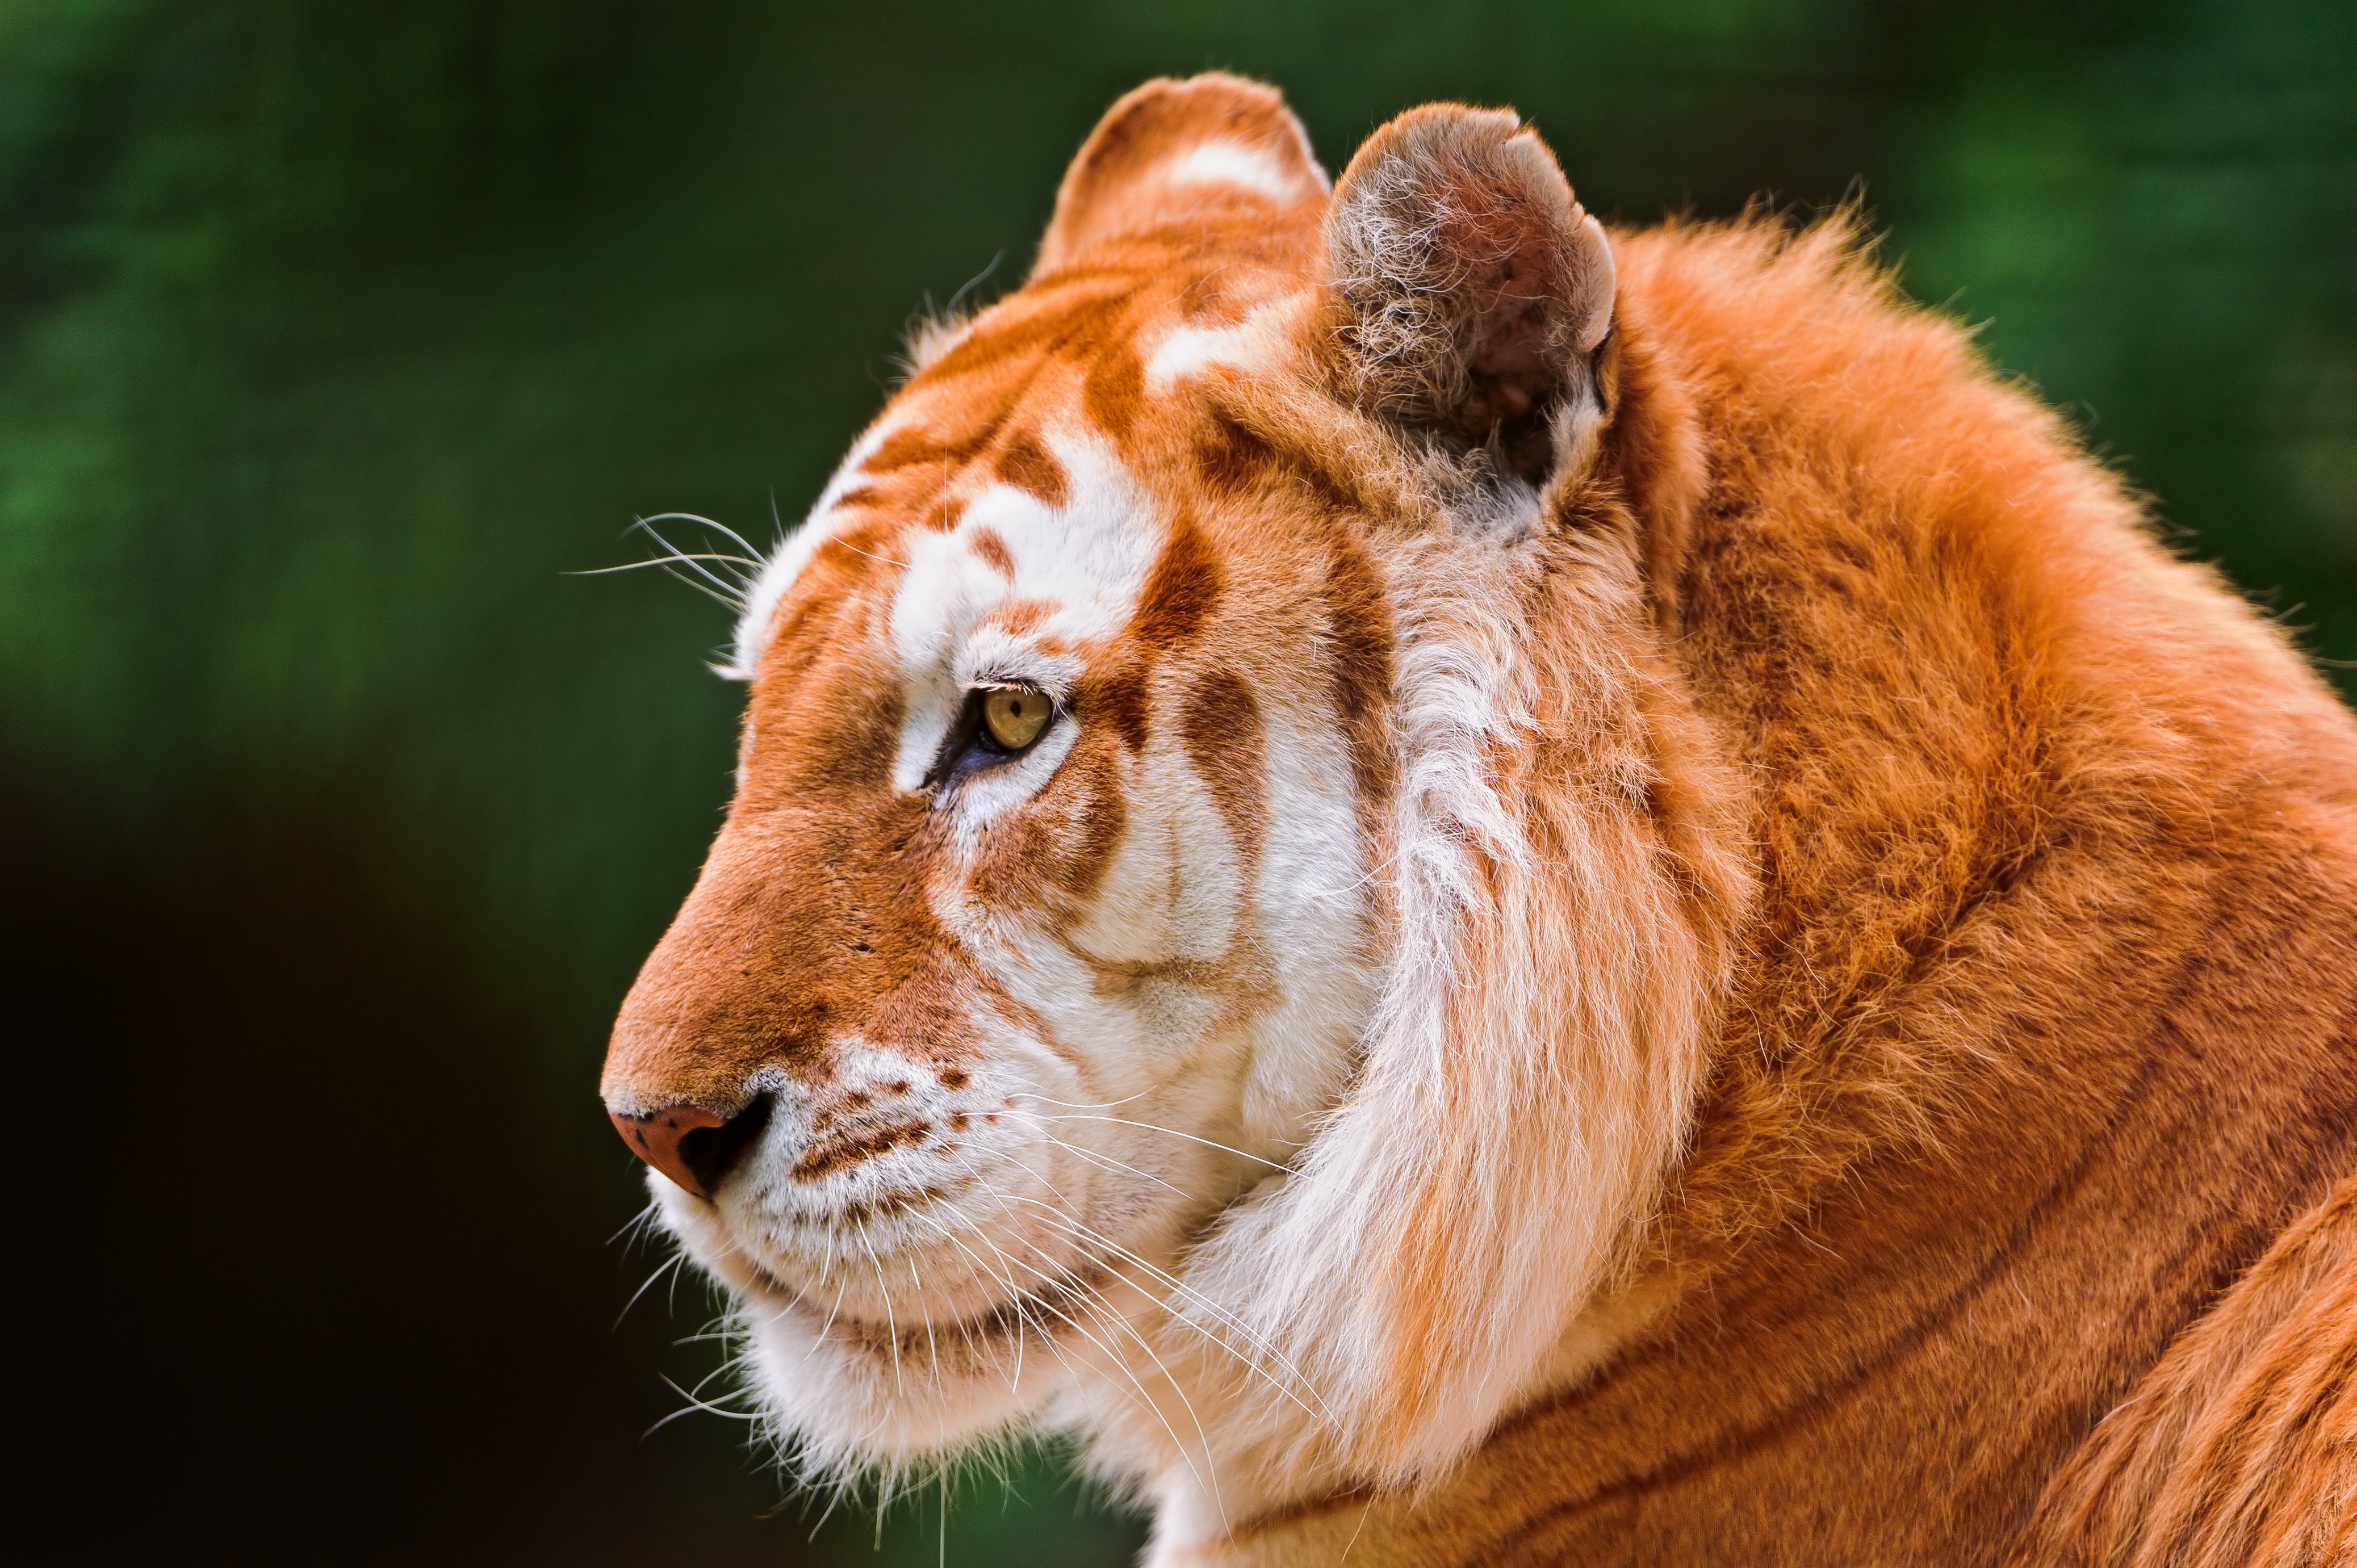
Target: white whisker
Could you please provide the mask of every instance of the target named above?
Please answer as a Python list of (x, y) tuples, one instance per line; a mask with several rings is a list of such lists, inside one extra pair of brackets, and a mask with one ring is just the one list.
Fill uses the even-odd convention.
[(757, 1422), (761, 1419), (760, 1413), (730, 1411), (696, 1397), (665, 1374), (661, 1380), (689, 1402), (689, 1409), (673, 1412), (655, 1423), (641, 1437), (648, 1435), (686, 1414), (698, 1412), (740, 1422)]
[(1103, 1122), (1161, 1133), (1190, 1142), (1268, 1167), (1271, 1171), (1290, 1172), (1294, 1168), (1285, 1164), (1270, 1160), (1215, 1141), (1159, 1125), (1114, 1117), (1064, 1115), (1040, 1118), (1045, 1121), (1070, 1122)]
[(676, 1251), (648, 1276), (629, 1299), (615, 1319), (612, 1327), (617, 1330), (637, 1303), (656, 1282), (667, 1273), (675, 1273), (688, 1260), (685, 1251)]

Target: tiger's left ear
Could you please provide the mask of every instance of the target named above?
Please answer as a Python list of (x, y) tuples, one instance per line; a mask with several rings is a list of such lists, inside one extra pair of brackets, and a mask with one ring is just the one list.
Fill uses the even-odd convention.
[(1513, 113), (1436, 103), (1399, 115), (1369, 138), (1345, 170), (1326, 220), (1323, 350), (1344, 399), (1409, 434), (1462, 454), (1486, 448), (1501, 466), (1536, 484), (1564, 467), (1584, 467), (1605, 413), (1594, 361), (1614, 319), (1616, 277), (1612, 251), (1600, 225), (1579, 207), (1552, 152)]
[(1232, 75), (1213, 71), (1185, 80), (1154, 79), (1124, 96), (1104, 114), (1064, 177), (1033, 274), (1036, 278), (1064, 266), (1110, 240), (1207, 216), (1257, 210), (1274, 212), (1323, 200), (1329, 188), (1301, 125), (1275, 89)]

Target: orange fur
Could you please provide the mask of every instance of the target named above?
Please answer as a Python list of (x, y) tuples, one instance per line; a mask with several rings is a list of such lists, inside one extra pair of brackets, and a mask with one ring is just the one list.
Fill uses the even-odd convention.
[[(1032, 280), (973, 322), (941, 330), (748, 622), (744, 783), (701, 882), (624, 1009), (606, 1078), (618, 1120), (689, 1105), (718, 1121), (763, 1093), (798, 1095), (800, 1180), (916, 1167), (1019, 1101), (975, 1101), (1012, 1032), (1069, 1066), (1080, 1090), (1200, 1130), (1122, 1206), (1123, 1251), (1095, 1254), (1020, 1228), (987, 1233), (1045, 1284), (1027, 1294), (917, 1238), (907, 1294), (853, 1281), (810, 1334), (834, 1380), (791, 1418), (832, 1463), (900, 1463), (1045, 1407), (1028, 1384), (954, 1430), (877, 1370), (920, 1348), (979, 1386), (1033, 1325), (1087, 1388), (1097, 1465), (1160, 1498), (1159, 1562), (2329, 1564), (2350, 1561), (2357, 1412), (2357, 725), (2275, 630), (2203, 569), (2170, 558), (2123, 489), (2029, 393), (1993, 376), (1953, 323), (1903, 303), (1845, 221), (1596, 230), (1537, 139), (1508, 115), (1436, 106), (1387, 126), (1328, 195), (1295, 123), (1267, 89), (1218, 76), (1145, 87), (1114, 108), (1073, 165)], [(892, 770), (931, 690), (904, 602), (955, 548), (1000, 602), (972, 627), (1062, 663), (1070, 750), (1031, 792), (979, 828), (960, 827), (950, 786)], [(1080, 621), (1006, 521), (1088, 505), (1098, 452), (1137, 497), (1135, 581), (1117, 614)], [(1315, 791), (1282, 770), (1309, 754), (1337, 779), (1350, 934), (1286, 949), (1283, 879), (1315, 859), (1280, 832)], [(799, 1311), (744, 1206), (657, 1187), (674, 1230), (776, 1321)], [(1151, 1028), (1108, 1058), (1089, 1032), (1157, 998)], [(888, 1083), (845, 1076), (886, 1046), (915, 1066)]]
[[(1654, 569), (1682, 679), (1746, 770), (1762, 886), (1706, 1101), (1651, 1253), (1681, 1301), (1591, 1382), (1535, 1402), (1432, 1495), (1344, 1492), (1276, 1511), (1205, 1553), (1231, 1563), (1769, 1562), (2345, 1563), (2357, 1474), (2357, 1212), (2324, 1187), (2357, 1164), (2357, 726), (2273, 630), (2201, 569), (2168, 559), (2115, 480), (2081, 454), (2051, 414), (1987, 373), (1952, 324), (1900, 304), (1838, 222), (1795, 236), (1756, 223), (1619, 236), (1623, 328), (1662, 383), (1628, 392), (1617, 423), (1656, 425), (1608, 456), (1633, 489), (1685, 446), (1692, 511), (1652, 514)], [(1690, 407), (1695, 434), (1657, 428)]]

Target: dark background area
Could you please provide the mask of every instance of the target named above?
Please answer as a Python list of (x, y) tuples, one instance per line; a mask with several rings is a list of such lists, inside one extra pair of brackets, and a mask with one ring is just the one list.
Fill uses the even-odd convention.
[(702, 671), (726, 615), (656, 575), (564, 575), (636, 558), (635, 515), (688, 510), (760, 539), (794, 516), (889, 385), (903, 322), (987, 270), (985, 296), (1020, 279), (1063, 165), (1106, 102), (1146, 75), (1225, 66), (1284, 86), (1330, 168), (1393, 112), (1437, 96), (1513, 104), (1538, 120), (1588, 206), (1626, 220), (1731, 214), (1758, 194), (1803, 215), (1861, 190), (1910, 292), (1978, 324), (1989, 355), (2065, 407), (2194, 554), (2217, 561), (2326, 659), (2357, 659), (2357, 8), (2336, 1), (1936, 5), (1921, 0), (791, 6), (647, 0), (23, 0), (0, 8), (0, 809), (8, 1059), (20, 1090), (18, 1434), (23, 1560), (555, 1563), (1117, 1563), (1140, 1537), (1035, 1453), (961, 1487), (944, 1534), (938, 1492), (874, 1512), (802, 1498), (729, 1421), (701, 1412), (654, 1429), (721, 1360), (703, 1290), (662, 1281), (616, 1323), (661, 1256), (615, 1239), (641, 1202), (636, 1174), (593, 1097), (607, 1018), (690, 880), (726, 797), (736, 691)]

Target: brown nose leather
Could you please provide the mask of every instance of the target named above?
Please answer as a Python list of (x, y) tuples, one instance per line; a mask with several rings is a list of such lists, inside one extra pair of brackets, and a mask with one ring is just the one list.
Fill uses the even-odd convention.
[(697, 1130), (724, 1126), (727, 1119), (697, 1106), (683, 1103), (662, 1109), (641, 1117), (609, 1111), (609, 1118), (631, 1151), (679, 1187), (698, 1197), (708, 1198), (712, 1196), (683, 1157), (680, 1145), (687, 1134)]

